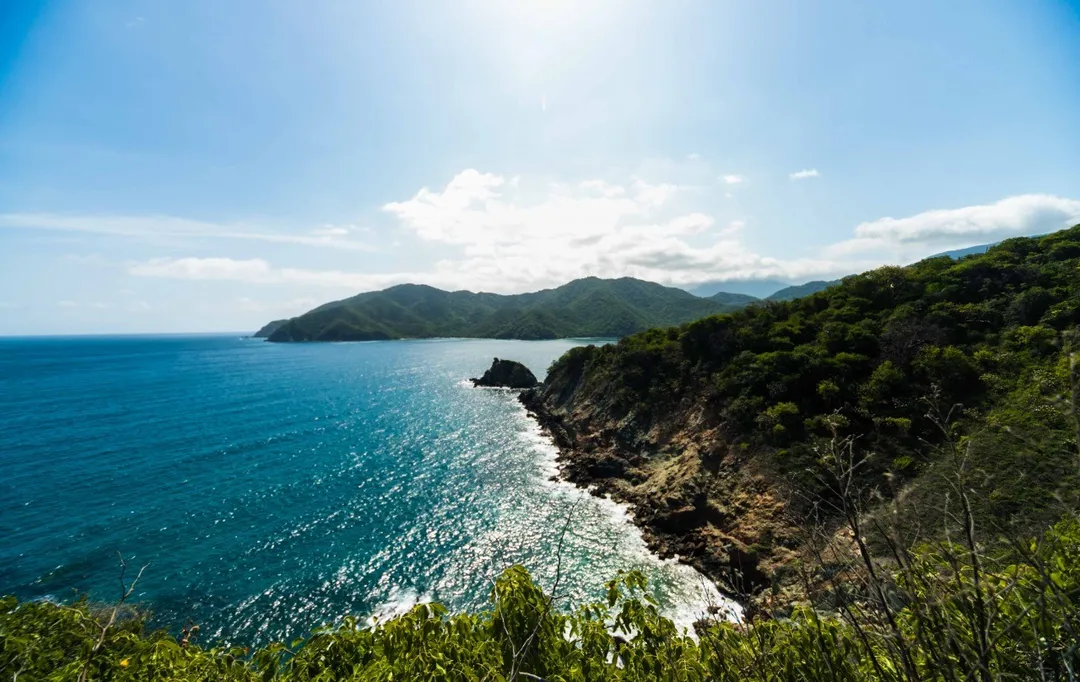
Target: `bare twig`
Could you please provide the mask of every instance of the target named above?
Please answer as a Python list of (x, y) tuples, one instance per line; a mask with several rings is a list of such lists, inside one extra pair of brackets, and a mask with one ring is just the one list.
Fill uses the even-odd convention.
[(114, 624), (123, 605), (132, 594), (138, 582), (149, 563), (142, 566), (139, 570), (134, 580), (128, 585), (125, 579), (127, 565), (122, 555), (118, 552), (120, 567), (119, 581), (120, 585), (120, 597), (113, 608), (107, 621), (104, 625), (98, 624), (100, 634), (97, 642), (88, 655), (78, 679), (81, 682), (87, 682), (91, 665), (94, 657), (104, 645), (109, 630)]

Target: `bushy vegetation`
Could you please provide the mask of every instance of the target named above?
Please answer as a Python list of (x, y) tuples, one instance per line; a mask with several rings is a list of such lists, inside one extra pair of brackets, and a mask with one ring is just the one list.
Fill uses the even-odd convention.
[(243, 681), (386, 680), (713, 681), (774, 680), (1072, 680), (1080, 666), (1080, 522), (1070, 515), (1036, 541), (1006, 548), (1009, 561), (994, 559), (994, 548), (942, 541), (902, 555), (889, 574), (847, 579), (861, 586), (831, 614), (800, 604), (787, 617), (741, 622), (718, 620), (700, 623), (695, 640), (660, 615), (640, 573), (623, 574), (608, 584), (606, 600), (563, 613), (520, 566), (508, 569), (493, 585), (489, 611), (452, 615), (437, 604), (420, 604), (403, 616), (367, 628), (352, 617), (289, 645), (273, 644), (253, 652), (240, 648), (201, 648), (195, 627), (186, 627), (179, 638), (147, 628), (144, 613), (95, 607), (83, 601), (70, 605), (0, 599), (0, 674), (10, 680), (228, 680)]
[(655, 326), (678, 324), (720, 312), (733, 310), (744, 304), (698, 298), (684, 291), (630, 278), (610, 280), (584, 278), (550, 290), (509, 296), (461, 291), (448, 292), (426, 286), (402, 285), (324, 305), (294, 319), (269, 325), (264, 330), (272, 341), (334, 341), (448, 337), (518, 339), (547, 339), (577, 337), (618, 337)]
[[(933, 411), (960, 405), (956, 418), (990, 426), (975, 436), (982, 441), (980, 466), (985, 468), (991, 509), (1018, 511), (1047, 507), (1039, 498), (1064, 483), (1077, 484), (1071, 449), (1059, 447), (1063, 437), (1075, 439), (1075, 423), (1050, 401), (1070, 389), (1068, 349), (1077, 347), (1076, 329), (1080, 322), (1080, 226), (1044, 237), (1014, 239), (958, 261), (944, 255), (906, 267), (886, 267), (844, 279), (841, 283), (800, 300), (768, 302), (676, 327), (648, 330), (607, 346), (584, 349), (562, 357), (550, 370), (549, 383), (576, 387), (577, 395), (596, 395), (629, 424), (662, 424), (691, 405), (705, 405), (733, 445), (768, 454), (772, 470), (814, 500), (824, 491), (818, 478), (816, 440), (827, 435), (836, 415), (842, 415), (842, 434), (857, 434), (874, 457), (862, 470), (863, 479), (880, 481), (886, 472), (899, 485), (933, 469), (933, 449), (924, 445), (942, 440)], [(1042, 440), (1037, 466), (1029, 468), (1015, 458), (1017, 438)], [(1015, 483), (1020, 470), (1024, 475), (1023, 486)]]

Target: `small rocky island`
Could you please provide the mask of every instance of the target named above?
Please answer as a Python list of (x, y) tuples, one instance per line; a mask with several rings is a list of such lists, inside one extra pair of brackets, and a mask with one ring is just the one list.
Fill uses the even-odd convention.
[(496, 387), (516, 389), (527, 389), (536, 387), (539, 383), (534, 374), (524, 365), (515, 361), (495, 358), (491, 367), (479, 378), (471, 378), (474, 387)]

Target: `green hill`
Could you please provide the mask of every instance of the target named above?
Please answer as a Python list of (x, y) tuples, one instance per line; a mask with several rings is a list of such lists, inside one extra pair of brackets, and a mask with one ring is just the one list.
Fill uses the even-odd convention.
[(558, 288), (520, 295), (502, 295), (462, 291), (448, 292), (428, 286), (407, 284), (326, 304), (282, 324), (268, 336), (272, 342), (309, 341), (346, 341), (449, 337), (520, 339), (546, 339), (576, 337), (619, 337), (652, 327), (678, 324), (737, 308), (726, 303), (699, 298), (682, 290), (630, 278), (612, 279), (586, 278), (573, 281)]
[[(807, 282), (803, 284), (788, 286), (778, 290), (766, 297), (766, 300), (777, 301), (789, 301), (808, 296), (841, 283), (841, 279), (825, 281), (819, 280)], [(933, 255), (928, 258), (948, 257), (955, 260), (971, 255), (983, 254), (995, 244), (984, 244), (961, 249), (943, 252)]]
[(817, 280), (798, 285), (789, 286), (775, 292), (766, 298), (766, 300), (777, 301), (789, 301), (813, 294), (840, 283), (841, 280), (823, 281)]
[(789, 282), (771, 279), (757, 279), (753, 280), (729, 280), (708, 282), (693, 286), (688, 289), (693, 294), (700, 297), (709, 298), (719, 293), (738, 294), (759, 298), (764, 298), (770, 294), (789, 285)]
[(887, 518), (910, 534), (903, 541), (935, 537), (956, 507), (955, 479), (956, 444), (970, 473), (971, 510), (979, 528), (1014, 527), (1036, 531), (1061, 514), (1061, 500), (1076, 501), (1080, 483), (1077, 461), (1080, 387), (1080, 230), (1079, 226), (1046, 237), (1013, 239), (961, 260), (937, 256), (907, 267), (886, 267), (850, 277), (820, 292), (793, 301), (771, 301), (685, 325), (633, 334), (610, 346), (575, 348), (554, 363), (540, 392), (522, 397), (556, 435), (570, 476), (635, 505), (658, 544), (715, 576), (736, 570), (745, 589), (766, 587), (796, 559), (803, 544), (792, 519), (816, 518), (829, 529), (840, 505), (825, 454), (838, 443), (849, 443), (858, 470), (849, 488), (869, 490), (859, 504), (871, 515), (897, 499)]
[(724, 292), (719, 292), (707, 297), (708, 299), (727, 305), (735, 307), (742, 307), (761, 300), (758, 297), (747, 294)]

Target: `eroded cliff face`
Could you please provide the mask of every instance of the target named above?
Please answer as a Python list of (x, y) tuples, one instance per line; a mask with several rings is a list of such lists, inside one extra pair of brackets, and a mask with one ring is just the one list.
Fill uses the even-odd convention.
[(554, 367), (544, 384), (521, 395), (521, 401), (551, 435), (559, 449), (562, 474), (569, 480), (630, 505), (650, 547), (664, 557), (677, 555), (737, 595), (755, 594), (770, 584), (774, 572), (793, 557), (796, 544), (793, 527), (786, 516), (782, 483), (769, 475), (764, 458), (731, 443), (716, 411), (701, 394), (673, 392), (671, 402), (653, 414), (634, 413), (619, 406), (611, 385), (563, 363)]

